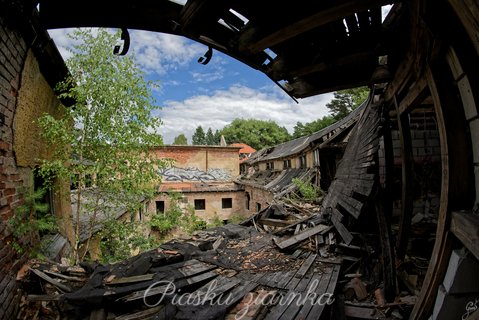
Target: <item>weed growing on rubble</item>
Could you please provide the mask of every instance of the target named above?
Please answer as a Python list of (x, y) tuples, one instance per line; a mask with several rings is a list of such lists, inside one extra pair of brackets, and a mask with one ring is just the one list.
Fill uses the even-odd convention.
[(315, 186), (310, 182), (301, 181), (303, 180), (297, 178), (293, 178), (292, 182), (297, 188), (300, 194), (301, 198), (305, 200), (312, 201), (316, 200), (322, 193), (319, 187)]

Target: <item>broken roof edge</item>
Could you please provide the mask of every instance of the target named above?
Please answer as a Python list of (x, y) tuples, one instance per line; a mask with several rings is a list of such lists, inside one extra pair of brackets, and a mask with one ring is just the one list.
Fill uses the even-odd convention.
[[(336, 136), (341, 132), (349, 128), (355, 124), (366, 107), (372, 101), (372, 90), (371, 90), (366, 100), (359, 106), (342, 119), (329, 126), (310, 135), (298, 138), (270, 147), (262, 149), (254, 153), (246, 163), (252, 165), (258, 162), (280, 159), (294, 155), (299, 154), (309, 147), (311, 144), (327, 135), (335, 130), (340, 129), (340, 132), (333, 135)], [(335, 139), (328, 139), (321, 144), (321, 148), (325, 147), (324, 143), (333, 141)]]

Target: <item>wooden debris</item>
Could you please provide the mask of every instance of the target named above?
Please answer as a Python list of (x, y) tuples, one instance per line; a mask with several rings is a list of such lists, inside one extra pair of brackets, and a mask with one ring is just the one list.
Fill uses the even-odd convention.
[(276, 245), (281, 249), (285, 249), (290, 247), (310, 237), (319, 233), (324, 233), (330, 230), (332, 228), (329, 226), (323, 225), (319, 225), (317, 226), (306, 230), (292, 237), (280, 242), (275, 241)]
[(345, 314), (348, 317), (350, 317), (358, 319), (386, 319), (385, 315), (378, 313), (378, 310), (374, 308), (357, 307), (353, 306), (346, 305), (344, 308)]
[(104, 281), (110, 285), (119, 285), (132, 283), (141, 282), (145, 281), (152, 280), (154, 276), (154, 274), (146, 274), (144, 275), (140, 275), (136, 276), (119, 278), (115, 278), (109, 281), (107, 279)]
[(351, 280), (351, 284), (354, 290), (356, 296), (359, 301), (366, 299), (368, 297), (368, 293), (364, 284), (359, 278), (355, 278)]
[(32, 301), (59, 301), (63, 295), (59, 294), (55, 295), (36, 295), (30, 294), (28, 295), (27, 296), (27, 300)]
[(71, 292), (72, 290), (71, 288), (55, 280), (41, 271), (37, 269), (29, 268), (31, 271), (44, 280), (56, 287), (64, 292)]
[(379, 306), (384, 306), (386, 303), (384, 296), (384, 295), (381, 288), (377, 288), (374, 292), (375, 298), (376, 300), (376, 304)]

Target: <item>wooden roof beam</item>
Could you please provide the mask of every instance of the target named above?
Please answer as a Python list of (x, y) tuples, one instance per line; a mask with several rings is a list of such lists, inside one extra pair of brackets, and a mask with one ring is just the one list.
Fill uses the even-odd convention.
[(393, 3), (395, 0), (365, 0), (361, 1), (349, 0), (342, 3), (334, 7), (323, 10), (301, 20), (280, 29), (272, 33), (260, 38), (258, 29), (253, 28), (245, 31), (239, 40), (239, 50), (250, 54), (254, 54), (292, 38), (300, 34), (321, 26), (334, 21), (339, 20), (359, 12), (384, 5)]

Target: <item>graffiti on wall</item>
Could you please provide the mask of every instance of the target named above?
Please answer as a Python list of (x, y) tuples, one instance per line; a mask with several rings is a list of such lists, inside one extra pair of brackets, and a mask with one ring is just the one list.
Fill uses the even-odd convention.
[(186, 182), (193, 181), (209, 182), (210, 181), (230, 181), (231, 177), (230, 173), (226, 170), (217, 168), (210, 169), (206, 172), (194, 167), (182, 168), (172, 167), (159, 170), (164, 182), (165, 181)]

